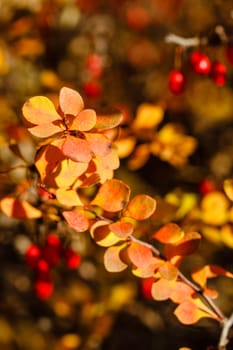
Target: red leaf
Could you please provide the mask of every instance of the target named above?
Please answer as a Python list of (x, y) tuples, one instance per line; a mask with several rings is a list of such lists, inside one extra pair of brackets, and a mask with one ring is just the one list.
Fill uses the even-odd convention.
[(153, 256), (152, 252), (150, 248), (142, 244), (136, 242), (132, 242), (129, 247), (128, 250), (128, 255), (132, 263), (138, 267), (140, 267), (142, 268), (147, 266), (153, 263)]
[(83, 232), (87, 230), (89, 227), (89, 221), (86, 215), (85, 216), (85, 211), (81, 209), (77, 210), (69, 211), (63, 211), (63, 213), (62, 213), (67, 222), (69, 226), (79, 232)]
[(136, 220), (144, 220), (150, 217), (154, 212), (156, 208), (156, 201), (151, 197), (147, 195), (143, 194), (138, 194), (140, 195), (136, 195), (133, 199), (131, 199), (127, 207), (126, 212), (128, 216), (130, 216)]
[(107, 180), (99, 189), (96, 196), (92, 202), (90, 204), (99, 206), (105, 210), (111, 212), (115, 212), (120, 211), (124, 208), (127, 203), (129, 199), (130, 193), (130, 188), (123, 182), (119, 180), (115, 179), (110, 179), (112, 180)]
[(75, 116), (84, 108), (84, 103), (82, 98), (80, 94), (76, 91), (72, 89), (67, 87), (63, 87), (60, 91), (59, 98), (59, 102), (61, 109), (62, 110), (64, 114), (69, 114)]
[(104, 264), (107, 271), (112, 272), (120, 272), (126, 269), (127, 268), (127, 264), (124, 263), (120, 257), (120, 255), (121, 251), (125, 248), (125, 244), (122, 244), (124, 245), (110, 247), (105, 251), (104, 258)]
[(64, 155), (65, 156), (71, 159), (76, 162), (82, 162), (87, 163), (91, 160), (92, 156), (92, 154), (91, 150), (87, 141), (73, 136), (67, 135), (62, 147), (62, 151)]
[(169, 223), (167, 224), (166, 224), (156, 232), (152, 235), (152, 237), (162, 243), (174, 243), (178, 241), (183, 238), (184, 234), (184, 232), (177, 224), (173, 223)]

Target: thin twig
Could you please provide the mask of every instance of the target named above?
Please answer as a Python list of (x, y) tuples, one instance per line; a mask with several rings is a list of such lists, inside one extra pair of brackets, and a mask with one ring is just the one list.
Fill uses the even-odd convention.
[(225, 320), (222, 325), (222, 331), (221, 333), (219, 342), (218, 347), (219, 350), (226, 350), (226, 346), (228, 342), (228, 336), (230, 329), (233, 325), (233, 312), (230, 317), (226, 319)]
[(165, 41), (168, 43), (172, 43), (185, 47), (195, 47), (199, 45), (200, 43), (200, 38), (196, 37), (189, 38), (185, 38), (172, 33), (170, 33), (165, 37)]

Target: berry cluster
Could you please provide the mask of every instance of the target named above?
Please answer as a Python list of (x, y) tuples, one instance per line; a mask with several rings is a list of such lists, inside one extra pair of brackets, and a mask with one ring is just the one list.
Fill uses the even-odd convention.
[[(222, 86), (225, 84), (226, 80), (227, 69), (225, 64), (217, 60), (212, 62), (206, 54), (200, 51), (195, 51), (190, 55), (189, 62), (192, 70), (199, 75), (204, 76), (209, 76), (217, 86)], [(186, 85), (186, 81), (184, 73), (179, 69), (173, 69), (169, 75), (169, 89), (172, 93), (177, 95), (181, 94), (184, 90)]]
[(51, 272), (51, 268), (55, 266), (63, 259), (66, 265), (70, 269), (74, 269), (78, 267), (81, 261), (80, 255), (75, 252), (70, 246), (63, 247), (60, 239), (56, 234), (50, 233), (47, 237), (44, 245), (41, 247), (35, 244), (31, 244), (28, 248), (25, 254), (25, 260), (28, 267), (32, 269), (36, 272), (36, 278), (34, 283), (34, 287), (36, 295), (41, 299), (48, 299), (52, 294), (54, 289), (54, 285), (52, 279)]
[(85, 61), (85, 67), (87, 79), (83, 84), (83, 91), (86, 96), (90, 98), (97, 98), (101, 97), (102, 93), (102, 88), (99, 80), (101, 77), (103, 73), (104, 69), (103, 58), (99, 55), (94, 53), (87, 56), (87, 57)]

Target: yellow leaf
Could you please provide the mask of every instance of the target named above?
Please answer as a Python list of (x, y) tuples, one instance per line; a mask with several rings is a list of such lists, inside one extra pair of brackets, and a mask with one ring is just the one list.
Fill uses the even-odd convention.
[(154, 128), (163, 120), (164, 112), (163, 108), (160, 106), (147, 103), (143, 103), (138, 107), (136, 117), (133, 123), (133, 128), (136, 129), (150, 129)]

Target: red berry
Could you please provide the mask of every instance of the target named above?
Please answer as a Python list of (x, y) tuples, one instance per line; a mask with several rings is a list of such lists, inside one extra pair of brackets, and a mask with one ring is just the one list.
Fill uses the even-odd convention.
[(43, 258), (45, 259), (50, 266), (54, 266), (58, 264), (60, 260), (60, 250), (56, 249), (56, 247), (51, 246), (47, 244), (42, 248), (42, 254)]
[(87, 69), (88, 69), (91, 76), (96, 78), (101, 76), (103, 71), (103, 62), (101, 56), (100, 56), (96, 54), (92, 54), (88, 56), (86, 62)]
[(42, 259), (40, 259), (37, 265), (38, 278), (39, 277), (41, 279), (49, 278), (50, 276), (50, 268), (49, 264), (46, 260)]
[(66, 265), (71, 269), (75, 269), (80, 265), (81, 259), (80, 255), (78, 254), (69, 247), (65, 249), (64, 253), (64, 257)]
[(184, 75), (181, 71), (177, 70), (172, 70), (169, 75), (169, 88), (171, 92), (178, 95), (182, 93), (184, 91), (185, 85), (185, 79)]
[(37, 245), (31, 244), (33, 245), (30, 245), (25, 254), (25, 259), (27, 266), (33, 269), (36, 268), (41, 255), (41, 250)]
[(55, 234), (51, 233), (47, 236), (46, 240), (46, 244), (59, 250), (61, 249), (61, 242), (60, 237)]
[(226, 80), (226, 76), (227, 70), (225, 64), (221, 63), (223, 62), (216, 61), (212, 63), (211, 70), (211, 77), (215, 83), (216, 85), (220, 86), (224, 85), (224, 84)]
[(233, 45), (228, 45), (226, 48), (226, 56), (228, 61), (231, 66), (233, 66)]
[(211, 69), (211, 64), (210, 60), (207, 55), (206, 55), (203, 53), (198, 51), (194, 51), (191, 55), (190, 58), (190, 62), (192, 67), (195, 72), (201, 75), (208, 75)]
[(83, 86), (84, 93), (88, 96), (86, 97), (94, 98), (98, 98), (100, 97), (102, 93), (102, 89), (100, 84), (98, 82), (94, 81), (88, 81), (90, 82), (86, 82)]
[(141, 291), (143, 296), (148, 299), (152, 299), (152, 295), (151, 292), (152, 286), (154, 282), (154, 278), (153, 277), (149, 277), (147, 278), (143, 278), (141, 281)]
[(207, 194), (216, 190), (216, 186), (214, 182), (212, 180), (205, 178), (207, 179), (204, 179), (200, 182), (199, 187), (199, 191), (201, 195), (205, 196)]
[(49, 279), (39, 279), (34, 283), (35, 292), (38, 298), (45, 300), (49, 298), (52, 294), (54, 289), (54, 286), (51, 280)]

